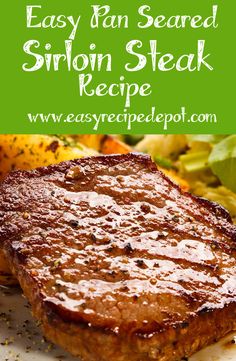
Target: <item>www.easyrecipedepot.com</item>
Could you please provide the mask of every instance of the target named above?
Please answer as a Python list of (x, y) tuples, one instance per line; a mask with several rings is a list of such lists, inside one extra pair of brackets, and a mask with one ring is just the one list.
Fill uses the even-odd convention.
[(217, 118), (216, 114), (212, 113), (205, 113), (199, 114), (195, 113), (190, 115), (188, 115), (185, 107), (181, 107), (180, 112), (175, 114), (167, 113), (156, 113), (156, 107), (152, 107), (150, 114), (139, 113), (141, 114), (129, 113), (126, 108), (123, 113), (116, 114), (114, 113), (103, 113), (99, 114), (85, 113), (81, 113), (76, 115), (72, 113), (68, 114), (60, 113), (62, 114), (51, 113), (47, 114), (39, 113), (35, 114), (27, 113), (28, 119), (31, 123), (94, 123), (93, 128), (94, 132), (95, 131), (99, 130), (100, 125), (104, 123), (121, 123), (125, 124), (125, 129), (130, 131), (135, 123), (153, 123), (160, 124), (163, 130), (168, 130), (169, 124), (174, 123), (217, 123)]

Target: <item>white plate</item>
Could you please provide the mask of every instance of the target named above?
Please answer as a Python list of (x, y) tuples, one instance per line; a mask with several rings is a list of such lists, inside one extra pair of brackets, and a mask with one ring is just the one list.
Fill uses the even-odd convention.
[[(78, 359), (71, 356), (64, 352), (60, 348), (50, 344), (44, 340), (40, 330), (31, 316), (30, 309), (26, 301), (22, 296), (20, 290), (12, 289), (0, 288), (0, 361), (6, 361), (78, 361)], [(231, 342), (236, 337), (236, 333), (233, 333), (216, 344), (201, 351), (189, 359), (189, 361), (236, 361), (236, 345)]]

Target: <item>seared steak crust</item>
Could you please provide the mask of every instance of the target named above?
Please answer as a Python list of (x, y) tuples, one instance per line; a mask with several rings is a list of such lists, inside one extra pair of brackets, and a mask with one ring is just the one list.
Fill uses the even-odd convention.
[(236, 231), (227, 212), (219, 206), (184, 192), (162, 174), (148, 156), (131, 154), (85, 158), (31, 171), (17, 171), (9, 175), (0, 187), (0, 240), (13, 272), (16, 276), (32, 306), (35, 317), (41, 321), (46, 336), (87, 361), (121, 361), (129, 359), (137, 361), (176, 361), (188, 356), (200, 348), (210, 343), (236, 328), (236, 268), (235, 255)]

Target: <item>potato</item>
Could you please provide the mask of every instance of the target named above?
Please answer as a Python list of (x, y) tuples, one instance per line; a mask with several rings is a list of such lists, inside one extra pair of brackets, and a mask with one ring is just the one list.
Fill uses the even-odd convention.
[[(95, 155), (99, 152), (103, 154), (124, 154), (132, 151), (132, 148), (115, 137), (108, 135), (77, 135), (65, 136), (60, 139), (59, 137), (46, 135), (0, 135), (0, 180), (9, 172), (16, 169), (32, 169), (41, 166), (45, 166), (63, 161), (90, 155)], [(162, 168), (162, 171), (174, 181), (181, 185), (183, 189), (188, 189), (188, 183), (178, 177), (174, 171), (168, 171)]]
[(117, 139), (111, 136), (104, 136), (103, 142), (101, 145), (101, 152), (104, 154), (125, 154), (130, 152), (134, 150), (131, 147)]
[(126, 144), (120, 141), (117, 137), (109, 135), (73, 135), (69, 137), (71, 137), (76, 141), (80, 142), (81, 143), (90, 148), (92, 148), (99, 152), (103, 154), (123, 154), (128, 153), (132, 151), (132, 148), (130, 147)]
[(62, 161), (78, 158), (89, 155), (93, 155), (97, 152), (82, 145), (77, 143), (76, 146), (72, 146), (68, 143), (54, 136), (44, 135), (0, 135), (0, 180), (9, 172), (13, 170), (20, 169), (26, 170), (61, 162)]
[(89, 148), (91, 148), (99, 152), (100, 152), (100, 149), (102, 141), (104, 137), (104, 135), (95, 134), (92, 134), (88, 135), (65, 135), (65, 138), (69, 139), (73, 139), (75, 143), (77, 142), (81, 143), (85, 146)]

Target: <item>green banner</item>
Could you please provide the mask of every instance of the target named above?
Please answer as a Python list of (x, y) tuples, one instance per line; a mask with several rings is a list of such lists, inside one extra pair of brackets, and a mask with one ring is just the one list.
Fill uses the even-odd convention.
[(185, 0), (129, 1), (47, 0), (20, 0), (12, 2), (6, 1), (2, 3), (2, 32), (3, 46), (1, 58), (2, 84), (2, 96), (1, 133), (176, 133), (219, 133), (228, 134), (235, 133), (236, 127), (233, 109), (235, 95), (233, 90), (235, 82), (234, 11), (235, 5), (233, 1)]

